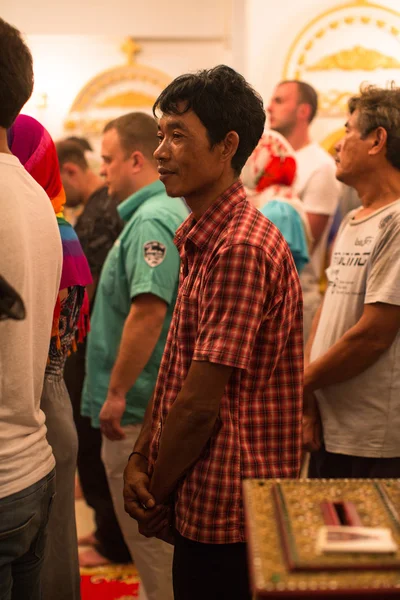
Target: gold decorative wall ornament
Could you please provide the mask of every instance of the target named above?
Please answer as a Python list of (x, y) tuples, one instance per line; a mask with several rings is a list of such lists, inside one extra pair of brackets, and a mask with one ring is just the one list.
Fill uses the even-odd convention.
[(165, 73), (159, 70), (136, 62), (136, 57), (141, 48), (132, 38), (128, 38), (120, 48), (127, 55), (127, 64), (109, 69), (100, 73), (90, 80), (78, 94), (73, 103), (67, 118), (64, 124), (64, 128), (70, 135), (79, 133), (86, 136), (95, 136), (101, 134), (107, 122), (127, 112), (135, 110), (141, 110), (145, 112), (151, 112), (151, 108), (159, 94), (170, 82), (171, 78)]
[(157, 97), (146, 94), (139, 92), (133, 92), (129, 91), (124, 93), (117, 94), (113, 96), (108, 97), (95, 105), (99, 108), (106, 108), (115, 107), (119, 108), (124, 107), (130, 108), (145, 107), (152, 107)]
[(336, 152), (335, 148), (338, 142), (345, 136), (345, 130), (342, 126), (341, 128), (332, 132), (321, 142), (321, 146), (330, 154), (334, 157), (336, 156)]
[(400, 69), (400, 61), (393, 57), (387, 56), (376, 50), (372, 50), (361, 46), (356, 46), (348, 50), (342, 50), (336, 53), (323, 58), (313, 65), (307, 67), (307, 71), (319, 71), (339, 69), (347, 71), (357, 70), (368, 71), (373, 71), (377, 69)]
[[(400, 81), (400, 13), (394, 10), (366, 0), (355, 0), (331, 9), (317, 16), (297, 35), (286, 58), (283, 75), (284, 79), (294, 79), (307, 81), (316, 88), (319, 94), (319, 116), (328, 117), (342, 117), (347, 111), (347, 102), (350, 96), (358, 92), (361, 83), (366, 81), (381, 86), (386, 86), (388, 81)], [(337, 122), (331, 128), (337, 128)]]

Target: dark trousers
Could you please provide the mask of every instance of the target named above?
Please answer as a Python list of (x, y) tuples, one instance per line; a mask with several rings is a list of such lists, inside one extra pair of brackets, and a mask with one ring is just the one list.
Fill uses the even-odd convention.
[(176, 533), (173, 566), (173, 578), (174, 600), (251, 600), (247, 563), (246, 544), (242, 543), (230, 544), (205, 544), (192, 541), (183, 537)]
[(78, 435), (78, 450), (77, 465), (83, 494), (88, 505), (94, 510), (96, 527), (95, 535), (98, 541), (96, 548), (101, 554), (113, 562), (122, 563), (131, 562), (130, 553), (124, 541), (114, 510), (104, 467), (101, 458), (101, 431), (92, 427), (90, 419), (86, 417), (82, 417), (80, 413), (82, 392), (85, 373), (85, 356), (86, 344), (78, 345), (78, 351), (70, 356), (65, 364), (64, 378), (72, 403), (74, 419)]
[(311, 453), (309, 467), (308, 477), (317, 479), (322, 478), (364, 478), (368, 479), (373, 478), (400, 478), (400, 458), (373, 458), (339, 454), (328, 452), (323, 445), (319, 451)]
[(55, 469), (49, 474), (36, 483), (21, 491), (0, 499), (0, 600), (39, 600), (43, 599), (41, 587), (41, 572), (45, 553), (48, 522), (56, 490), (56, 482)]

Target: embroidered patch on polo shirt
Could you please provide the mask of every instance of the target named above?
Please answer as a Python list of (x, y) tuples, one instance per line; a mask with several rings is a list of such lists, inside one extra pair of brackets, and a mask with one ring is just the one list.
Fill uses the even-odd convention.
[(147, 264), (151, 267), (155, 267), (162, 263), (166, 255), (167, 249), (165, 245), (158, 241), (147, 241), (143, 246), (144, 258)]

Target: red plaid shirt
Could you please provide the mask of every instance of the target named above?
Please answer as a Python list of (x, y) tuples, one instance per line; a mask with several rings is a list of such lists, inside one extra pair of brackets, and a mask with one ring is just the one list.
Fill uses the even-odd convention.
[(197, 461), (178, 485), (175, 496), (175, 525), (183, 537), (205, 543), (237, 543), (245, 540), (242, 494), (242, 482), (244, 478), (297, 477), (300, 466), (303, 369), (302, 298), (298, 275), (289, 249), (278, 229), (247, 201), (243, 187), (240, 180), (228, 189), (197, 222), (191, 214), (178, 230), (175, 239), (182, 261), (179, 291), (155, 390), (152, 427), (151, 469), (156, 460), (163, 426), (170, 409), (183, 385), (192, 361), (209, 361), (234, 368), (220, 403), (219, 418), (213, 433)]

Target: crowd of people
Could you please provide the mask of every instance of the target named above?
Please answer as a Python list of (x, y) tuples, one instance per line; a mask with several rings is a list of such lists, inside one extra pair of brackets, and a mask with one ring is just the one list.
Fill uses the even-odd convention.
[[(83, 138), (67, 138), (54, 143), (44, 126), (20, 111), (33, 92), (33, 59), (18, 30), (0, 20), (0, 600), (79, 600), (79, 565), (134, 562), (139, 572), (141, 600), (250, 599), (242, 486), (245, 478), (299, 478), (301, 470), (313, 478), (400, 477), (400, 174), (400, 89), (366, 86), (350, 100), (344, 137), (337, 145), (335, 159), (311, 139), (310, 126), (318, 111), (318, 93), (304, 81), (281, 81), (276, 87), (266, 110), (258, 93), (234, 70), (224, 65), (175, 78), (160, 94), (150, 115), (135, 111), (108, 122), (101, 138), (101, 171), (97, 173), (86, 157), (91, 144)], [(79, 541), (76, 536), (74, 492), (76, 468), (85, 499), (95, 512), (95, 532)], [(350, 193), (359, 206), (346, 213), (342, 199)], [(78, 542), (93, 547), (78, 556)], [(320, 286), (326, 268), (327, 289)]]

